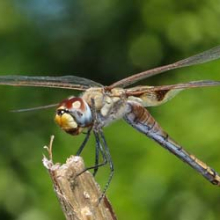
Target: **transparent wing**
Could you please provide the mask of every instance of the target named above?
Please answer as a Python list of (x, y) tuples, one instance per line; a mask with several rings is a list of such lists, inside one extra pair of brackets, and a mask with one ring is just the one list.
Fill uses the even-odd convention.
[(59, 88), (68, 89), (79, 90), (83, 91), (91, 87), (101, 87), (102, 85), (91, 80), (85, 78), (74, 76), (63, 76), (59, 77), (53, 76), (31, 76), (13, 75), (9, 75), (7, 76), (0, 76), (0, 85), (22, 86), (41, 87), (46, 87)]
[(57, 104), (52, 104), (41, 106), (29, 108), (23, 109), (10, 110), (10, 112), (17, 113), (27, 112), (30, 111), (43, 110), (55, 107), (58, 107), (59, 103), (55, 103)]
[(109, 86), (110, 89), (116, 87), (125, 87), (135, 83), (138, 81), (167, 71), (170, 70), (194, 65), (204, 63), (220, 58), (220, 46), (218, 46), (206, 51), (190, 57), (176, 62), (171, 64), (159, 67), (145, 71), (142, 72), (123, 79), (117, 82), (116, 82)]
[(139, 86), (131, 88), (125, 89), (126, 93), (126, 94), (131, 95), (140, 95), (147, 92), (154, 91), (159, 91), (175, 89), (186, 89), (202, 87), (207, 87), (220, 86), (220, 81), (206, 80), (201, 80), (199, 81), (191, 81), (191, 82), (175, 84), (171, 85), (153, 86)]
[(168, 101), (174, 97), (181, 91), (186, 89), (202, 87), (205, 87), (220, 86), (220, 81), (204, 80), (200, 81), (192, 81), (187, 83), (183, 83), (171, 85), (155, 86), (139, 86), (128, 89), (125, 89), (125, 91), (128, 96), (135, 97), (142, 99), (143, 105), (146, 107), (153, 106), (157, 106), (162, 104)]

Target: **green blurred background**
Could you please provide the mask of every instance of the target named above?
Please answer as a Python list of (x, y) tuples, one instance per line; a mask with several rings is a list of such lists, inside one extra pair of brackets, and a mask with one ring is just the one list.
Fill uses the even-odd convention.
[[(220, 44), (220, 7), (219, 0), (147, 0), (129, 1), (107, 0), (29, 0), (18, 1), (14, 0), (0, 0), (0, 74), (49, 75), (75, 75), (89, 78), (106, 85), (132, 74), (181, 59)], [(57, 102), (75, 93), (69, 90), (41, 88), (20, 88), (1, 86), (0, 91), (0, 208), (0, 219), (33, 220), (59, 220), (64, 218), (52, 188), (51, 181), (41, 162), (42, 154), (47, 152), (42, 147), (48, 144), (51, 133), (55, 135), (54, 148), (54, 161), (65, 162), (66, 158), (75, 153), (84, 136), (72, 137), (61, 131), (53, 122), (54, 109), (22, 113), (10, 113), (8, 110), (35, 107)], [(147, 138), (133, 129), (121, 119), (104, 130), (115, 166), (115, 174), (107, 194), (119, 219), (134, 220), (170, 219), (181, 220), (212, 220), (219, 219), (220, 211), (220, 189), (212, 185), (188, 166)], [(148, 109), (166, 131), (189, 151), (213, 167), (220, 171), (220, 95), (220, 88), (204, 88), (185, 91), (168, 103), (158, 107)], [(206, 64), (166, 73), (141, 82), (141, 84), (158, 85), (169, 84), (204, 79), (220, 79), (220, 60)], [(83, 154), (87, 166), (94, 163), (94, 138), (91, 139)], [(104, 187), (108, 177), (109, 167), (101, 168), (96, 180)]]

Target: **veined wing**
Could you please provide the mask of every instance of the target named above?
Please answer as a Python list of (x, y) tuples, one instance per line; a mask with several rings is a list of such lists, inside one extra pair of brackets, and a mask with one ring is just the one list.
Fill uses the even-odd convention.
[(41, 87), (50, 87), (54, 88), (71, 89), (83, 91), (91, 87), (101, 87), (102, 85), (91, 80), (85, 78), (74, 76), (60, 76), (62, 77), (56, 76), (31, 76), (13, 75), (10, 75), (6, 76), (0, 76), (0, 85), (22, 86)]
[(168, 101), (178, 94), (181, 91), (186, 89), (204, 87), (220, 86), (220, 81), (206, 80), (202, 80), (200, 81), (193, 81), (186, 83), (182, 83), (170, 85), (154, 86), (139, 86), (127, 89), (125, 89), (125, 91), (127, 95), (132, 97), (133, 96), (139, 98), (141, 98), (145, 107), (152, 106), (157, 106), (164, 103)]
[(195, 55), (185, 59), (178, 61), (174, 63), (159, 67), (155, 68), (145, 71), (138, 73), (129, 77), (127, 77), (117, 82), (116, 82), (109, 86), (110, 89), (116, 87), (125, 87), (137, 82), (138, 81), (167, 71), (170, 70), (199, 64), (204, 63), (220, 58), (220, 46), (218, 46), (211, 49), (201, 53)]
[(180, 89), (178, 90), (186, 89), (203, 87), (207, 87), (220, 86), (220, 81), (208, 80), (200, 80), (198, 81), (193, 81), (185, 83), (174, 84), (170, 85), (154, 86), (139, 86), (126, 89), (125, 90), (127, 95), (141, 95), (144, 93), (151, 91), (161, 91), (175, 89)]

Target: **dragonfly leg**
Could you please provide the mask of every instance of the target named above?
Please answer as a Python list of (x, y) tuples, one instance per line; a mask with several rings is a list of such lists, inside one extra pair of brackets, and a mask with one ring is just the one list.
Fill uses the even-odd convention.
[(86, 135), (85, 139), (84, 140), (79, 148), (76, 153), (77, 156), (79, 156), (83, 150), (85, 146), (88, 141), (91, 134), (92, 127), (90, 127), (87, 132)]
[[(98, 160), (96, 160), (96, 164), (93, 166), (85, 168), (85, 169), (76, 175), (76, 177), (80, 175), (86, 171), (91, 170), (89, 169), (94, 169), (94, 170), (95, 175), (99, 167), (106, 165), (108, 162), (110, 166), (110, 174), (107, 182), (106, 185), (105, 185), (101, 195), (99, 198), (98, 203), (103, 199), (109, 186), (113, 176), (114, 172), (114, 168), (110, 153), (103, 133), (100, 129), (98, 133), (95, 129), (94, 131), (94, 135), (96, 140), (96, 153), (98, 153), (98, 155), (100, 151), (103, 158), (103, 162), (102, 163), (98, 163)], [(102, 142), (104, 146), (104, 149), (101, 143)], [(100, 142), (100, 138), (101, 136), (101, 140)]]
[(77, 176), (78, 176), (85, 172), (86, 171), (93, 169), (94, 171), (93, 175), (97, 173), (99, 167), (106, 165), (108, 161), (106, 155), (105, 151), (102, 146), (101, 141), (100, 143), (99, 132), (98, 134), (95, 130), (94, 133), (94, 134), (96, 141), (96, 153), (100, 154), (99, 153), (100, 151), (103, 158), (103, 162), (101, 163), (96, 162), (98, 161), (97, 158), (94, 166), (92, 166), (88, 167), (84, 169), (84, 170), (77, 174)]
[(95, 149), (95, 165), (94, 169), (93, 176), (95, 176), (98, 170), (99, 166), (98, 167), (99, 161), (99, 155), (100, 149), (98, 148), (101, 148), (96, 146)]
[(146, 135), (158, 143), (163, 147), (179, 158), (183, 161), (185, 162), (202, 175), (210, 182), (215, 185), (220, 185), (220, 175), (212, 168), (207, 165), (203, 162), (201, 161), (193, 155), (184, 150), (183, 147), (178, 144), (173, 140), (169, 137), (169, 136), (160, 126), (145, 108), (139, 104), (135, 102), (128, 102), (128, 105), (130, 105), (130, 112), (126, 114), (125, 114), (124, 118), (129, 124), (140, 132)]
[[(90, 135), (91, 135), (91, 131), (93, 127), (90, 127), (87, 132), (86, 135), (86, 136), (83, 142), (78, 150), (76, 154), (78, 156), (80, 155), (89, 139)], [(95, 176), (98, 170), (99, 156), (99, 148), (101, 147), (96, 147), (95, 150), (96, 148), (95, 153), (95, 163), (93, 176)], [(92, 110), (93, 118), (97, 117), (96, 116), (95, 110), (94, 107), (95, 103), (94, 102), (94, 98), (92, 101)], [(97, 143), (100, 141), (96, 141)]]
[[(91, 100), (92, 106), (92, 112), (94, 120), (94, 127), (93, 125), (94, 130), (94, 134), (96, 138), (96, 143), (99, 143), (97, 144), (96, 145), (96, 157), (94, 171), (94, 175), (95, 175), (99, 167), (104, 165), (107, 163), (109, 163), (110, 169), (110, 173), (109, 178), (103, 190), (101, 197), (99, 199), (99, 203), (105, 195), (106, 192), (108, 188), (113, 177), (114, 171), (114, 167), (113, 163), (107, 143), (102, 130), (100, 127), (100, 126), (97, 114), (95, 107), (95, 100), (93, 99)], [(101, 151), (103, 158), (103, 163), (99, 164), (98, 165), (99, 150)], [(104, 151), (101, 145), (100, 142), (99, 136), (100, 136), (104, 147)]]
[[(108, 163), (109, 163), (110, 169), (110, 173), (109, 178), (105, 186), (101, 196), (99, 199), (99, 203), (105, 195), (106, 192), (109, 186), (113, 176), (114, 172), (114, 167), (110, 153), (109, 149), (102, 130), (100, 127), (100, 126), (97, 113), (95, 107), (95, 100), (93, 99), (91, 99), (91, 109), (93, 117), (93, 127), (92, 127), (96, 142), (95, 162), (95, 165), (87, 168), (78, 174), (77, 176), (88, 170), (93, 169), (94, 169), (94, 171), (93, 175), (95, 175), (97, 172), (99, 167), (106, 165)], [(99, 154), (101, 153), (103, 159), (103, 163), (99, 163)], [(100, 139), (101, 137), (101, 141)]]
[[(92, 129), (95, 137), (96, 142), (95, 153), (95, 165), (87, 168), (80, 173), (77, 175), (79, 175), (84, 172), (91, 169), (94, 169), (93, 175), (95, 176), (98, 170), (98, 168), (107, 164), (107, 161), (105, 151), (102, 146), (99, 135), (100, 129), (98, 129), (99, 123), (98, 125), (97, 113), (95, 107), (95, 100), (93, 99), (91, 99), (91, 107), (92, 115), (94, 120), (93, 121), (93, 125), (88, 132), (87, 136), (83, 143), (78, 151), (79, 152), (81, 152), (84, 147), (85, 144), (88, 140), (88, 136), (89, 136)], [(103, 162), (101, 163), (99, 163), (99, 157), (100, 151), (103, 159)]]
[(100, 131), (100, 135), (103, 143), (106, 157), (107, 162), (109, 163), (110, 169), (110, 173), (109, 178), (103, 190), (102, 195), (99, 199), (99, 201), (101, 201), (103, 197), (104, 197), (109, 186), (113, 177), (114, 171), (114, 167), (113, 163), (109, 149), (108, 145), (107, 144), (106, 140), (102, 131)]
[(94, 125), (93, 123), (94, 131), (94, 135), (96, 140), (95, 157), (95, 163), (93, 175), (94, 177), (98, 171), (99, 165), (99, 153), (101, 149), (101, 154), (102, 154), (104, 162), (105, 162), (105, 164), (102, 165), (105, 165), (106, 163), (106, 158), (102, 147), (100, 143), (100, 141), (98, 133), (96, 132), (98, 125), (98, 120), (97, 113), (95, 107), (95, 101), (92, 97), (91, 102), (91, 106), (92, 116), (94, 120)]

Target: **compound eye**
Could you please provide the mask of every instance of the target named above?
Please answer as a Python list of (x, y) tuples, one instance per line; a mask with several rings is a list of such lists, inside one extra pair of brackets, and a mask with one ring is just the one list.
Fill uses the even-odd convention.
[(69, 110), (67, 109), (57, 109), (57, 115), (61, 116), (65, 113), (69, 113)]

